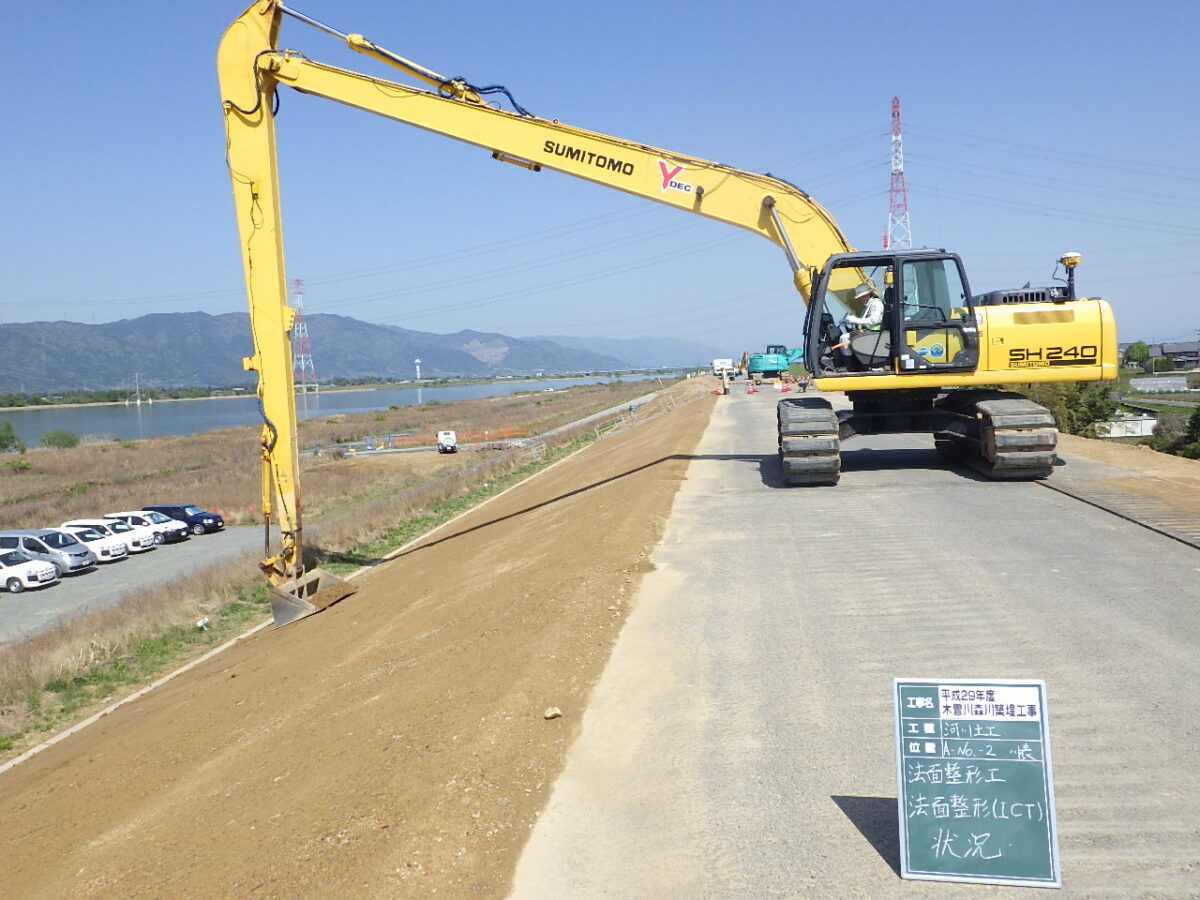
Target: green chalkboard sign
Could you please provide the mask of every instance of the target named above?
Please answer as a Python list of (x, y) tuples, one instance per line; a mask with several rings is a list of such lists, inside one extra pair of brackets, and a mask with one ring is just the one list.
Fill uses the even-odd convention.
[(894, 689), (901, 869), (904, 878), (1050, 887), (1061, 886), (1044, 681), (895, 679)]

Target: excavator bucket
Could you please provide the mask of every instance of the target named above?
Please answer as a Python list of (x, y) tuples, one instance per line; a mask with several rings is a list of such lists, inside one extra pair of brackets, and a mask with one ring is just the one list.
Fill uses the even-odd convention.
[(317, 612), (357, 592), (357, 586), (322, 569), (317, 568), (307, 572), (299, 578), (290, 580), (269, 589), (275, 628), (278, 628)]

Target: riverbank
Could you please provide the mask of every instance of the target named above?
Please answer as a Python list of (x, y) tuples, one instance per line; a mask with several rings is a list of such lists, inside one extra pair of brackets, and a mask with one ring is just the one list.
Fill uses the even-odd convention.
[[(193, 403), (158, 402), (140, 405), (108, 404), (70, 408), (47, 406), (19, 411), (0, 412), (0, 421), (8, 422), (26, 447), (36, 447), (49, 431), (68, 430), (88, 443), (136, 440), (166, 436), (187, 436), (222, 428), (261, 426), (262, 418), (255, 394), (196, 399)], [(552, 394), (568, 386), (609, 383), (608, 379), (590, 378), (527, 380), (506, 379), (466, 384), (428, 385), (424, 382), (395, 386), (355, 386), (351, 389), (296, 396), (296, 414), (301, 421), (327, 419), (348, 414), (373, 413), (386, 414), (395, 409), (499, 396)], [(618, 381), (640, 384), (660, 380), (659, 376), (635, 376)], [(661, 378), (665, 384), (673, 379)]]
[[(261, 523), (259, 450), (260, 428), (255, 424), (184, 435), (148, 437), (144, 439), (99, 441), (68, 449), (33, 448), (24, 453), (0, 453), (0, 528), (40, 527), (156, 502), (189, 502), (220, 511), (231, 525)], [(511, 439), (538, 434), (645, 394), (646, 381), (620, 381), (545, 392), (526, 392), (454, 402), (433, 402), (355, 413), (327, 412), (299, 422), (300, 447), (343, 445), (374, 436), (412, 432), (412, 444), (435, 444), (437, 431), (449, 429), (464, 435), (481, 433)], [(366, 480), (353, 471), (352, 461), (325, 456), (301, 460), (307, 516), (319, 516), (354, 498), (410, 487), (415, 476), (399, 463), (382, 467)], [(439, 466), (454, 466), (479, 453), (435, 456)]]
[[(436, 389), (451, 387), (468, 387), (483, 384), (495, 384), (499, 385), (564, 381), (576, 381), (582, 379), (642, 380), (658, 377), (673, 379), (680, 376), (684, 369), (668, 371), (642, 371), (618, 373), (574, 374), (480, 378), (433, 379), (371, 384), (337, 385), (321, 385), (320, 390), (309, 395), (363, 392), (386, 390)], [(253, 387), (242, 390), (232, 389), (226, 392), (209, 394), (204, 396), (147, 398), (139, 404), (127, 400), (82, 402), (78, 403), (53, 402), (15, 406), (0, 406), (0, 418), (8, 412), (22, 412), (52, 409), (67, 409), (101, 407), (122, 407), (203, 400), (242, 399), (255, 396)]]

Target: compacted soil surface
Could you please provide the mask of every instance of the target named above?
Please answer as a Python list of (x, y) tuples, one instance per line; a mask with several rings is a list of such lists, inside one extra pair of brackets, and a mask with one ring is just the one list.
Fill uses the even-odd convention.
[(361, 578), (357, 595), (286, 628), (263, 630), (0, 775), (0, 896), (17, 898), (116, 897), (501, 897), (507, 892), (516, 859), (561, 767), (589, 694), (624, 620), (632, 592), (659, 537), (715, 398), (708, 396), (593, 445), (461, 517)]

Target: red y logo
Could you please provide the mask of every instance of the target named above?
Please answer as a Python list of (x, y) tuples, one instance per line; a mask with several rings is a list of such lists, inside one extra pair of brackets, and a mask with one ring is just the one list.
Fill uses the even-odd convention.
[(662, 188), (663, 192), (669, 188), (671, 180), (684, 170), (682, 166), (677, 165), (672, 168), (668, 168), (669, 164), (659, 159), (658, 164), (662, 178)]

